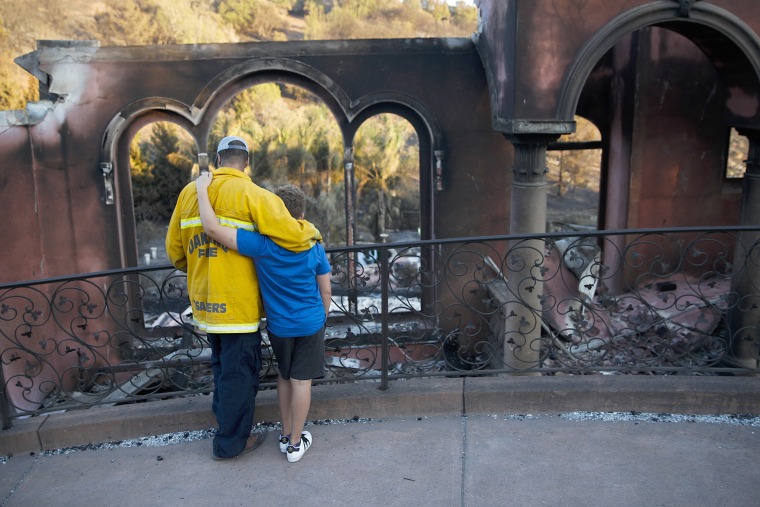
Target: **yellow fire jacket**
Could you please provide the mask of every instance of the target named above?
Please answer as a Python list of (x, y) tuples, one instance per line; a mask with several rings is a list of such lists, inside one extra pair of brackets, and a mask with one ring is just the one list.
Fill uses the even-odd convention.
[[(208, 333), (243, 333), (257, 331), (264, 312), (253, 260), (217, 243), (205, 234), (200, 219), (195, 182), (193, 180), (181, 191), (168, 228), (165, 245), (169, 259), (176, 268), (187, 273), (188, 294), (197, 326)], [(310, 222), (294, 219), (278, 196), (254, 184), (248, 176), (238, 169), (222, 167), (214, 171), (214, 178), (208, 190), (211, 203), (222, 224), (231, 227), (260, 232), (268, 236), (279, 245), (291, 251), (302, 251), (310, 248), (322, 238), (319, 232)]]

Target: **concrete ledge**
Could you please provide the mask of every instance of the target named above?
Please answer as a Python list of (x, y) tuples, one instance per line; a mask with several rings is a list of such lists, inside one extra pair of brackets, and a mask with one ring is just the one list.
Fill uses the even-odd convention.
[(137, 437), (213, 427), (213, 417), (210, 412), (210, 396), (204, 396), (142, 403), (104, 408), (95, 407), (87, 410), (75, 411), (51, 415), (46, 423), (40, 427), (39, 436), (42, 450), (55, 449), (88, 444), (122, 440)]
[(388, 390), (381, 391), (378, 383), (361, 383), (317, 386), (313, 390), (311, 410), (308, 417), (312, 420), (330, 419), (377, 418), (455, 414), (461, 414), (463, 409), (462, 391), (464, 380), (457, 378), (452, 379), (420, 379), (400, 380), (391, 382)]
[(577, 411), (604, 412), (630, 412), (672, 413), (700, 415), (723, 414), (760, 414), (760, 377), (700, 376), (643, 376), (627, 375), (595, 376), (566, 376), (470, 378), (465, 381), (464, 397), (466, 413), (550, 414)]
[[(391, 382), (388, 390), (381, 391), (378, 383), (365, 382), (314, 386), (309, 420), (365, 418), (373, 419), (471, 413), (492, 414), (548, 414), (578, 411), (603, 412), (647, 412), (703, 415), (718, 414), (760, 414), (760, 377), (728, 377), (642, 376), (621, 375), (611, 376), (483, 377), (398, 380)], [(0, 431), (0, 456), (47, 450), (177, 432), (208, 429), (217, 426), (211, 411), (211, 396), (192, 397), (69, 412), (13, 421), (12, 429)], [(259, 392), (254, 421), (269, 423), (279, 421), (276, 390)]]
[(0, 456), (4, 456), (28, 452), (37, 451), (42, 448), (39, 438), (39, 427), (51, 416), (46, 415), (38, 417), (18, 420), (14, 420), (12, 428), (7, 430), (0, 430)]

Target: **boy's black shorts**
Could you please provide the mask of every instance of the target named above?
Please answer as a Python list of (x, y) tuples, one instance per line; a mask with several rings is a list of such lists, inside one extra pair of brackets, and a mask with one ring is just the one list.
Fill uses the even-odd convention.
[(277, 361), (280, 376), (285, 379), (308, 380), (322, 378), (324, 374), (324, 334), (325, 330), (323, 326), (317, 333), (309, 336), (282, 338), (276, 336), (271, 331), (267, 330), (268, 336)]

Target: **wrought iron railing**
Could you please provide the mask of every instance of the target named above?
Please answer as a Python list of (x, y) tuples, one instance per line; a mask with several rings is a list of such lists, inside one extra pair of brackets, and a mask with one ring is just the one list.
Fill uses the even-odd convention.
[[(372, 379), (385, 389), (389, 379), (418, 376), (456, 375), (638, 373), (757, 374), (760, 279), (759, 227), (730, 228), (568, 232), (537, 235), (488, 237), (369, 245), (328, 250), (332, 263), (333, 301), (326, 332), (326, 383)], [(4, 429), (10, 427), (13, 418), (55, 411), (205, 393), (213, 390), (206, 337), (194, 329), (188, 307), (185, 275), (165, 265), (117, 270), (0, 285), (0, 405)], [(276, 362), (265, 339), (261, 377), (263, 388), (275, 386)]]

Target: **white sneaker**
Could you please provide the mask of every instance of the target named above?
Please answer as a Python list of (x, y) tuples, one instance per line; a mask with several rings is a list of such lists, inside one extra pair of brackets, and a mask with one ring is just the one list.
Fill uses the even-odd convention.
[(301, 438), (298, 447), (294, 447), (292, 444), (287, 446), (287, 458), (290, 463), (296, 462), (300, 460), (311, 445), (312, 441), (312, 437), (309, 431), (302, 431)]

